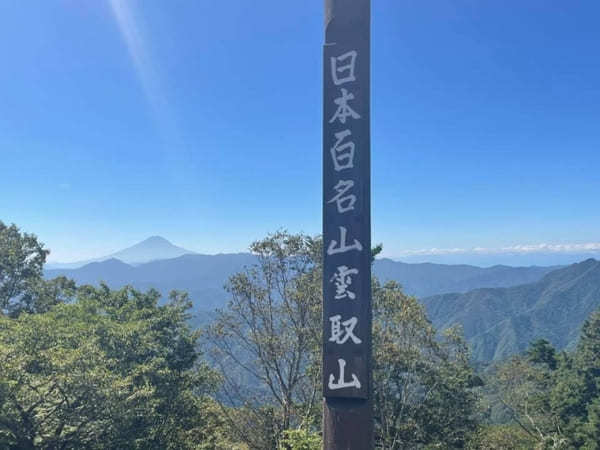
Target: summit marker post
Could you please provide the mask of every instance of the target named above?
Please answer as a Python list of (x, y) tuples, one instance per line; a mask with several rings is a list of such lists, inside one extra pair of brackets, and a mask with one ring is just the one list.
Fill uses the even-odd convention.
[(324, 254), (323, 277), (323, 389), (324, 402), (323, 425), (324, 450), (368, 450), (373, 448), (372, 375), (372, 340), (370, 191), (370, 0), (325, 0), (325, 34), (323, 76), (323, 236)]

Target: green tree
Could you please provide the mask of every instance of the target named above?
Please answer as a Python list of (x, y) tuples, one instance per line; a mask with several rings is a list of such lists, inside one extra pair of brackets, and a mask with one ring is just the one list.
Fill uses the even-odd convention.
[(282, 448), (293, 450), (321, 450), (323, 445), (321, 436), (317, 433), (301, 428), (300, 429), (288, 430), (284, 431), (284, 436), (282, 440)]
[[(554, 399), (563, 400), (555, 402), (557, 409), (563, 420), (564, 426), (570, 433), (572, 444), (587, 449), (593, 449), (598, 448), (598, 414), (600, 399), (600, 310), (596, 310), (583, 324), (579, 341), (572, 359), (572, 364), (565, 373), (569, 378), (562, 383), (571, 387), (567, 392), (572, 395), (559, 397), (555, 394)], [(555, 392), (560, 388), (561, 384), (556, 384)]]
[[(258, 265), (232, 277), (228, 286), (232, 301), (207, 331), (207, 340), (212, 349), (214, 360), (225, 380), (224, 392), (235, 433), (254, 449), (275, 449), (282, 445), (292, 446), (291, 440), (305, 433), (312, 438), (320, 425), (322, 308), (322, 243), (319, 239), (279, 232), (255, 243), (250, 247), (259, 260)], [(466, 345), (458, 330), (450, 330), (440, 342), (422, 307), (416, 299), (403, 294), (398, 284), (389, 283), (382, 286), (374, 279), (373, 286), (375, 362), (374, 367), (374, 402), (377, 421), (377, 447), (386, 449), (421, 448), (431, 445), (459, 448), (475, 428), (474, 415), (476, 397), (472, 389), (476, 380), (468, 363), (469, 357)]]
[(197, 344), (198, 334), (190, 330), (187, 324), (190, 302), (186, 295), (173, 292), (167, 305), (158, 306), (159, 294), (155, 291), (141, 293), (130, 288), (114, 291), (103, 285), (99, 289), (88, 286), (79, 289), (75, 303), (57, 305), (45, 313), (21, 315), (17, 318), (0, 317), (0, 447), (10, 449), (98, 449), (102, 448), (169, 449), (197, 448), (206, 438), (209, 427), (219, 425), (212, 415), (206, 412), (206, 396), (216, 383), (216, 376), (198, 359)]
[(577, 346), (575, 356), (575, 364), (579, 369), (588, 373), (596, 382), (594, 394), (598, 394), (600, 391), (600, 366), (600, 310), (591, 314), (589, 318), (584, 323), (582, 327), (580, 339)]
[(578, 344), (574, 352), (557, 354), (548, 341), (541, 339), (533, 342), (524, 355), (514, 357), (500, 365), (491, 379), (490, 385), (495, 386), (495, 398), (501, 403), (513, 422), (534, 441), (536, 449), (557, 448), (574, 448), (597, 449), (599, 436), (600, 384), (600, 311), (596, 311), (584, 322)]
[(386, 449), (447, 448), (464, 448), (469, 435), (476, 429), (475, 414), (477, 397), (471, 388), (478, 384), (469, 363), (469, 352), (459, 329), (448, 329), (441, 341), (437, 339), (436, 331), (427, 318), (423, 306), (413, 297), (406, 296), (395, 281), (382, 285), (375, 279), (373, 285), (374, 325), (374, 396), (377, 448)]
[(74, 281), (63, 276), (48, 280), (40, 279), (30, 280), (27, 290), (21, 296), (18, 302), (14, 302), (11, 306), (10, 311), (10, 316), (15, 317), (23, 313), (41, 313), (49, 311), (53, 306), (74, 300), (77, 289)]
[(480, 427), (477, 433), (473, 435), (466, 448), (472, 450), (530, 450), (536, 448), (536, 440), (528, 433), (516, 425), (485, 425)]
[(550, 401), (549, 395), (558, 372), (553, 373), (546, 364), (533, 363), (528, 357), (515, 356), (498, 367), (493, 380), (496, 398), (504, 407), (512, 421), (535, 442), (535, 448), (543, 449), (548, 448), (566, 448), (567, 441), (564, 431), (560, 425), (560, 419)]
[(534, 363), (546, 364), (549, 369), (554, 370), (557, 368), (558, 362), (556, 358), (556, 351), (552, 345), (547, 340), (543, 339), (538, 339), (532, 343), (526, 353), (529, 360)]
[(22, 313), (37, 313), (46, 312), (55, 305), (72, 300), (75, 294), (76, 287), (74, 282), (64, 277), (58, 277), (52, 280), (44, 280), (43, 275), (43, 266), (49, 253), (33, 234), (22, 233), (14, 224), (7, 228), (0, 220), (0, 313), (15, 317)]
[(596, 397), (588, 406), (587, 411), (587, 422), (583, 425), (582, 430), (584, 437), (584, 441), (585, 443), (584, 448), (588, 450), (596, 450), (600, 449), (600, 398)]
[(206, 339), (210, 347), (213, 360), (218, 366), (224, 381), (222, 394), (229, 405), (241, 407), (244, 414), (233, 414), (231, 409), (226, 410), (231, 420), (232, 432), (253, 448), (277, 448), (281, 443), (284, 431), (312, 421), (319, 409), (321, 397), (318, 348), (320, 344), (321, 302), (320, 272), (318, 265), (321, 246), (319, 241), (304, 235), (292, 235), (282, 231), (251, 244), (251, 251), (259, 258), (256, 265), (230, 278), (227, 289), (232, 296), (227, 308), (218, 312), (218, 317), (206, 332)]
[(15, 304), (19, 303), (20, 297), (32, 291), (32, 284), (39, 283), (42, 278), (42, 269), (49, 251), (45, 249), (43, 244), (38, 241), (35, 235), (21, 232), (16, 225), (7, 226), (0, 220), (0, 314), (9, 312)]

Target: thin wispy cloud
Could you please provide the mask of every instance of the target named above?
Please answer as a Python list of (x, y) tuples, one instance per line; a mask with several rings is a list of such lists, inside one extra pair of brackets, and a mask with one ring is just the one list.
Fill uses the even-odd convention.
[(534, 244), (520, 244), (511, 246), (492, 248), (484, 247), (462, 248), (432, 248), (411, 250), (407, 250), (399, 252), (398, 256), (419, 256), (436, 255), (487, 254), (524, 254), (547, 253), (575, 253), (600, 252), (600, 243), (593, 242), (591, 243), (567, 244), (550, 244), (546, 243)]

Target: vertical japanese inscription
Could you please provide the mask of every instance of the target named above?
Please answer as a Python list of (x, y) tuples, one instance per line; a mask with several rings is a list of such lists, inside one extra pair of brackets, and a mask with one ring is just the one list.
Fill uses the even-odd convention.
[(324, 292), (323, 307), (323, 391), (325, 397), (368, 398), (370, 382), (371, 313), (370, 198), (370, 167), (369, 54), (368, 41), (357, 40), (353, 43), (325, 44), (324, 53), (323, 183)]

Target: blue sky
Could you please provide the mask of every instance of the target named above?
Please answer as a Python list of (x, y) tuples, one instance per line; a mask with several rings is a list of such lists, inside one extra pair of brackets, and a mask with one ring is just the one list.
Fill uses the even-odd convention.
[[(51, 260), (70, 261), (104, 255), (152, 235), (161, 235), (184, 247), (205, 253), (243, 251), (250, 242), (280, 228), (314, 234), (321, 231), (321, 89), (322, 1), (236, 0), (127, 1), (123, 0), (50, 0), (42, 2), (1, 1), (0, 15), (0, 219), (37, 234), (52, 251)], [(499, 0), (373, 0), (372, 81), (373, 240), (383, 243), (385, 256), (429, 260), (450, 253), (469, 263), (475, 254), (600, 251), (600, 151), (600, 58), (598, 54), (600, 5), (597, 1)]]

